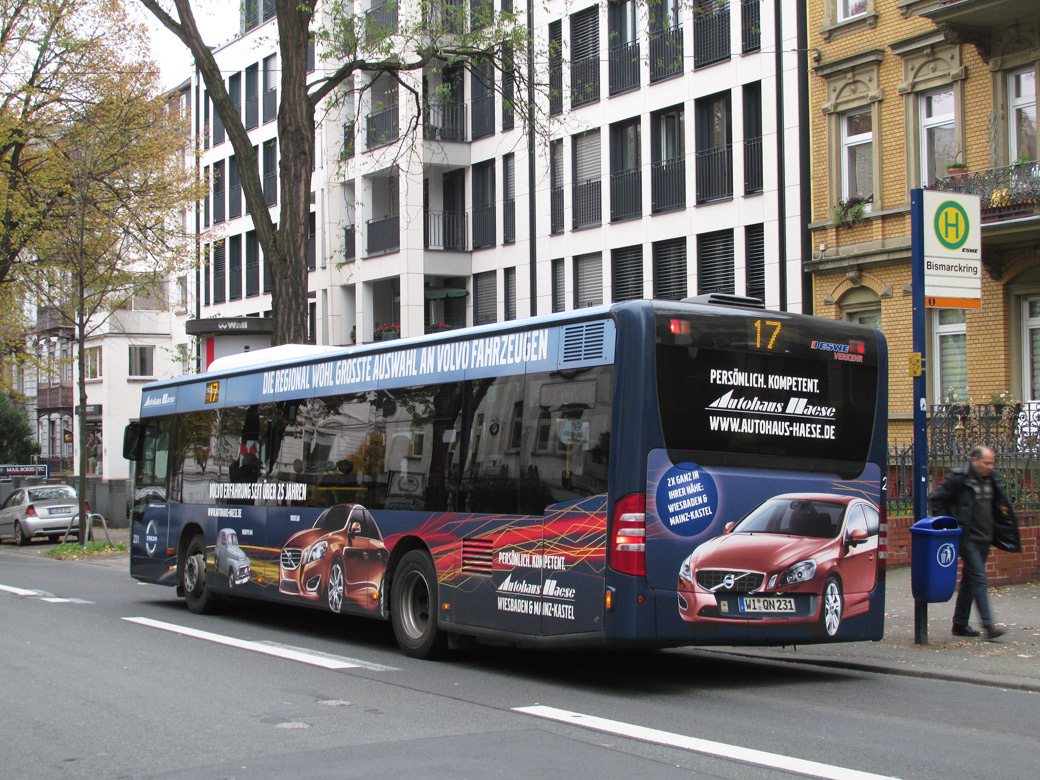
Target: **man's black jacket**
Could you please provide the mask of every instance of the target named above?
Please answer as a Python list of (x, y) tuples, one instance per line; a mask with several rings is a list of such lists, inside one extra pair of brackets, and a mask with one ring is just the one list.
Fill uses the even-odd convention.
[[(954, 517), (962, 531), (962, 540), (970, 537), (975, 491), (965, 483), (970, 466), (954, 468), (943, 482), (929, 497), (929, 508), (934, 516), (946, 515)], [(1020, 536), (1015, 515), (1004, 490), (1003, 478), (995, 471), (991, 475), (993, 482), (993, 509), (994, 531), (993, 547), (1009, 552), (1021, 552)]]

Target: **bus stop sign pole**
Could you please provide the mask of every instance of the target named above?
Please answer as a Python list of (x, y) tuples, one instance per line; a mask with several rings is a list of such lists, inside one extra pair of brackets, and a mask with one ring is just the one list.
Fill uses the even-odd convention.
[[(923, 229), (923, 189), (911, 189), (911, 254), (912, 276), (912, 343), (913, 353), (910, 372), (913, 378), (913, 516), (915, 523), (927, 515), (927, 419), (925, 347), (924, 242)], [(928, 644), (927, 619), (927, 601), (915, 600), (915, 644)]]

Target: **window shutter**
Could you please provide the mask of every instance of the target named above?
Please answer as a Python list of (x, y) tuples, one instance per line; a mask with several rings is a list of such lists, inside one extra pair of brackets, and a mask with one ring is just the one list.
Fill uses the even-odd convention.
[(561, 258), (552, 260), (552, 312), (560, 312), (565, 310), (565, 279), (564, 260)]
[(229, 300), (237, 300), (242, 298), (242, 239), (241, 235), (230, 236), (229, 243), (228, 272), (229, 284)]
[(600, 134), (599, 129), (574, 137), (575, 184), (579, 185), (592, 181), (598, 181), (601, 176), (600, 143)]
[(474, 320), (475, 325), (496, 322), (496, 271), (474, 274), (475, 301)]
[(687, 296), (687, 277), (686, 244), (685, 237), (666, 241), (653, 243), (653, 266), (654, 278), (653, 282), (654, 298), (663, 299), (680, 300)]
[(505, 294), (505, 320), (512, 320), (516, 319), (516, 267), (505, 268), (504, 276)]
[(225, 281), (226, 277), (226, 245), (224, 240), (219, 240), (213, 244), (213, 303), (223, 303), (226, 299)]
[(247, 297), (257, 296), (259, 293), (259, 247), (257, 235), (255, 231), (248, 231), (246, 234), (245, 245), (245, 293)]
[(504, 177), (504, 200), (509, 201), (515, 199), (515, 158), (513, 154), (508, 154), (503, 157)]
[(734, 294), (734, 246), (732, 229), (698, 235), (698, 294), (717, 292)]
[(643, 259), (641, 246), (632, 246), (613, 250), (612, 259), (613, 301), (620, 301), (643, 298)]
[(551, 187), (555, 189), (563, 187), (563, 144), (562, 139), (558, 139), (551, 142), (550, 149), (550, 165)]
[(764, 237), (764, 224), (746, 226), (745, 233), (746, 295), (765, 301)]
[(603, 303), (602, 288), (602, 258), (599, 252), (585, 255), (576, 256), (574, 260), (575, 274), (575, 309)]

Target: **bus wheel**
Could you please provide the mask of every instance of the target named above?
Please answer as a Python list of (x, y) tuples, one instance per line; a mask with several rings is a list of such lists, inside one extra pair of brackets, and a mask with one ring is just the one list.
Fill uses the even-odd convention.
[(423, 551), (413, 550), (404, 556), (393, 578), (391, 586), (391, 619), (397, 643), (405, 654), (411, 657), (430, 659), (442, 654), (447, 647), (447, 635), (437, 627), (437, 581), (435, 567), (429, 555)]
[(206, 586), (205, 540), (203, 535), (197, 534), (190, 541), (182, 564), (181, 579), (187, 606), (190, 611), (197, 614), (206, 614), (214, 611), (216, 599)]
[(228, 575), (228, 589), (231, 590), (234, 588), (235, 580), (234, 575), (234, 571), (229, 566)]
[(841, 585), (839, 579), (832, 575), (826, 581), (823, 591), (819, 622), (819, 635), (823, 638), (834, 638), (838, 632), (843, 614), (843, 597)]
[(345, 582), (343, 564), (339, 559), (333, 561), (330, 570), (327, 591), (327, 602), (330, 610), (334, 613), (341, 613), (345, 591)]

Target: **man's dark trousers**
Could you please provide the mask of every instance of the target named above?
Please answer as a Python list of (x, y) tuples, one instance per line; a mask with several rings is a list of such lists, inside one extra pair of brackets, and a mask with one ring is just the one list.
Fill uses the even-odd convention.
[(988, 599), (986, 569), (986, 563), (990, 549), (990, 545), (962, 537), (960, 544), (960, 555), (962, 562), (961, 582), (955, 606), (953, 621), (954, 627), (968, 627), (971, 604), (974, 600), (983, 626), (989, 628), (992, 624), (992, 616)]

